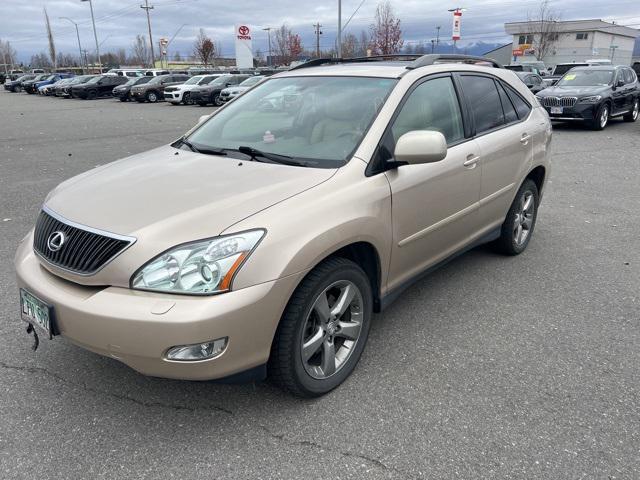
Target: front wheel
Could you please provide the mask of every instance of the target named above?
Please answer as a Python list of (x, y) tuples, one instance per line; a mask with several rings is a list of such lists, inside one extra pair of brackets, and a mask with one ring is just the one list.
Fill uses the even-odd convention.
[(146, 100), (151, 103), (156, 103), (158, 100), (158, 96), (156, 92), (151, 91), (146, 94)]
[(121, 102), (126, 102), (128, 99), (128, 95), (124, 95), (126, 96), (120, 96), (119, 99)]
[(333, 258), (323, 262), (306, 276), (291, 297), (276, 332), (269, 361), (269, 374), (281, 387), (295, 395), (303, 397), (316, 397), (327, 393), (342, 383), (353, 371), (365, 346), (371, 322), (373, 299), (370, 281), (364, 271), (352, 261), (342, 258)]
[(634, 122), (637, 120), (640, 110), (640, 99), (636, 98), (634, 101), (633, 106), (631, 111), (623, 116), (623, 120), (626, 122)]
[(191, 99), (190, 94), (191, 93), (187, 92), (183, 94), (183, 103), (186, 105), (193, 105), (194, 103), (195, 102)]
[(501, 228), (501, 235), (496, 241), (496, 246), (501, 253), (508, 255), (517, 255), (523, 252), (527, 247), (533, 233), (537, 217), (537, 213), (539, 201), (539, 193), (536, 184), (528, 178), (522, 185), (515, 197), (504, 222)]
[(598, 110), (595, 116), (590, 125), (592, 130), (598, 131), (602, 130), (607, 126), (609, 119), (610, 113), (610, 109), (609, 105), (605, 102)]
[(220, 97), (220, 94), (215, 94), (213, 97), (213, 104), (218, 107), (219, 107), (223, 105), (223, 103)]

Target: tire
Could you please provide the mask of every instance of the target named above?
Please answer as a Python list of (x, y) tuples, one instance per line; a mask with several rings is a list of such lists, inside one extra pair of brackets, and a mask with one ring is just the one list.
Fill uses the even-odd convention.
[(157, 92), (153, 91), (149, 91), (145, 96), (145, 99), (150, 103), (154, 103), (158, 102), (158, 96)]
[(127, 102), (128, 100), (128, 93), (127, 95), (121, 96), (119, 98), (120, 101), (123, 102)]
[(97, 93), (95, 90), (92, 90), (88, 91), (85, 98), (91, 100), (95, 99), (97, 97)]
[(16, 85), (14, 92), (19, 93), (22, 91), (22, 87), (18, 85), (17, 87)]
[(638, 116), (640, 113), (640, 98), (636, 98), (634, 101), (633, 106), (631, 112), (628, 113), (623, 116), (623, 120), (626, 122), (634, 122), (637, 120)]
[[(373, 308), (373, 299), (370, 281), (364, 271), (352, 261), (342, 258), (331, 258), (321, 263), (305, 277), (292, 295), (284, 312), (273, 341), (268, 367), (269, 377), (282, 388), (296, 396), (309, 398), (323, 395), (337, 387), (351, 374), (358, 362), (366, 343), (370, 327)], [(343, 294), (352, 300), (342, 309), (342, 313), (334, 316), (331, 312)], [(309, 346), (305, 350), (310, 357), (303, 361), (304, 343)], [(325, 309), (316, 306), (324, 296)], [(318, 311), (325, 311), (328, 316), (319, 315)], [(333, 350), (333, 355), (326, 356)]]
[(607, 125), (609, 121), (610, 115), (610, 107), (608, 103), (603, 103), (600, 107), (597, 112), (595, 117), (591, 122), (590, 126), (592, 130), (599, 131), (603, 130)]
[(197, 102), (199, 106), (203, 107), (207, 106), (207, 103), (199, 102)]
[(218, 92), (216, 95), (215, 93), (212, 99), (212, 103), (216, 106), (219, 107), (223, 105), (223, 103), (220, 98), (220, 94)]
[(192, 105), (194, 104), (193, 100), (191, 100), (190, 94), (189, 92), (185, 92), (183, 95), (182, 100), (183, 104), (186, 105)]
[[(495, 243), (497, 250), (504, 254), (513, 256), (518, 255), (526, 249), (534, 232), (539, 202), (539, 193), (536, 184), (528, 178), (522, 185), (515, 197), (502, 226), (500, 236)], [(527, 205), (529, 199), (532, 203), (529, 208)]]

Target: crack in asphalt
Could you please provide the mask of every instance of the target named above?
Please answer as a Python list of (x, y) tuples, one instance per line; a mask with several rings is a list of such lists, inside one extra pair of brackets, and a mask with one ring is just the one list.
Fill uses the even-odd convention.
[(395, 473), (407, 479), (415, 478), (400, 470), (385, 463), (377, 458), (368, 456), (360, 453), (349, 451), (342, 451), (337, 449), (329, 448), (316, 442), (308, 440), (289, 440), (285, 435), (272, 432), (269, 428), (261, 424), (258, 426), (271, 437), (292, 446), (298, 446), (309, 447), (335, 453), (344, 457), (356, 458), (367, 462), (377, 467), (386, 471)]
[(183, 405), (158, 402), (150, 402), (138, 399), (128, 395), (115, 393), (89, 387), (85, 382), (72, 382), (62, 376), (43, 367), (34, 367), (11, 365), (4, 362), (0, 361), (0, 367), (7, 369), (27, 372), (32, 374), (39, 373), (52, 377), (66, 384), (71, 385), (78, 386), (84, 390), (97, 395), (105, 395), (120, 400), (128, 401), (144, 407), (154, 407), (165, 408), (180, 411), (188, 411), (193, 412), (206, 410), (207, 411), (213, 410), (233, 416), (233, 412), (223, 407), (212, 405), (205, 407), (192, 407)]
[[(127, 401), (145, 407), (167, 408), (177, 411), (209, 411), (214, 410), (228, 415), (235, 416), (233, 411), (220, 406), (192, 407), (183, 405), (144, 401), (128, 395), (115, 393), (93, 388), (82, 382), (73, 382), (59, 374), (42, 367), (12, 365), (0, 360), (0, 368), (35, 374), (40, 374), (48, 376), (68, 385), (79, 387), (86, 391), (96, 395), (105, 395), (118, 400)], [(328, 447), (311, 440), (290, 440), (285, 435), (272, 432), (267, 426), (261, 424), (257, 425), (270, 437), (291, 446), (309, 447), (334, 453), (344, 457), (356, 458), (388, 472), (393, 472), (407, 479), (414, 478), (374, 457), (351, 451), (344, 451)]]

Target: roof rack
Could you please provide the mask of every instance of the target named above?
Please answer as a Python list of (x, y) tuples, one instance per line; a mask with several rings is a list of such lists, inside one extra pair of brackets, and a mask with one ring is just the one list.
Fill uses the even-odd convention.
[(500, 63), (492, 59), (486, 57), (456, 54), (429, 54), (425, 55), (407, 54), (391, 54), (387, 55), (378, 55), (366, 57), (344, 58), (316, 58), (289, 69), (294, 70), (330, 64), (356, 63), (386, 61), (403, 61), (412, 62), (407, 65), (406, 69), (413, 69), (426, 66), (443, 63), (485, 64), (489, 64), (496, 68), (504, 68)]

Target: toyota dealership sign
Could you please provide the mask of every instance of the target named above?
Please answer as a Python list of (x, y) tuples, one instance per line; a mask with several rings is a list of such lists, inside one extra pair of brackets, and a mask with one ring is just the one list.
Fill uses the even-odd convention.
[(235, 44), (236, 64), (237, 68), (253, 68), (253, 61), (251, 28), (245, 24), (235, 25)]

